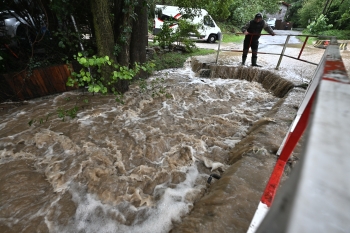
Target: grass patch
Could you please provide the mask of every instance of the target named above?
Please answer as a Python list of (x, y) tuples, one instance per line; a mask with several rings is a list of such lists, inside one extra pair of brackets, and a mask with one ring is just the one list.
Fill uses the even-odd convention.
[(155, 70), (160, 70), (174, 68), (179, 68), (183, 67), (184, 63), (188, 57), (206, 55), (216, 53), (216, 51), (215, 50), (205, 49), (198, 49), (191, 53), (190, 53), (169, 52), (160, 54), (155, 54), (153, 59), (155, 64)]
[(230, 24), (226, 24), (221, 22), (217, 22), (217, 23), (221, 30), (223, 34), (223, 38), (222, 42), (225, 43), (233, 42), (234, 43), (243, 43), (244, 37), (244, 35), (243, 34), (239, 34), (237, 33), (241, 33), (241, 29), (237, 27)]
[[(316, 40), (318, 40), (318, 38), (316, 37), (309, 37), (307, 43), (305, 44), (309, 45), (313, 45)], [(296, 36), (296, 38), (300, 40), (301, 43), (305, 43), (304, 42), (306, 38), (305, 36)], [(305, 35), (310, 35), (309, 33), (305, 33)]]
[[(308, 45), (313, 45), (315, 41), (320, 40), (329, 40), (330, 38), (334, 36), (338, 40), (350, 40), (350, 30), (329, 30), (321, 32), (318, 35), (318, 37), (310, 37), (307, 42)], [(297, 37), (302, 43), (305, 39), (305, 36), (297, 36)], [(303, 33), (305, 35), (310, 35), (310, 33), (306, 30), (304, 30)]]
[(223, 33), (223, 38), (222, 42), (226, 43), (230, 42), (237, 43), (243, 43), (244, 37), (244, 35), (231, 33)]
[(321, 32), (319, 35), (319, 39), (325, 38), (328, 39), (333, 36), (337, 38), (337, 40), (350, 40), (350, 30), (329, 30), (327, 31)]

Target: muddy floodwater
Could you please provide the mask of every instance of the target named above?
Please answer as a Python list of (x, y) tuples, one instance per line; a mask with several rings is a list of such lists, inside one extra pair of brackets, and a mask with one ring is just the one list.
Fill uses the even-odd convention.
[[(132, 85), (124, 97), (124, 104), (115, 101), (115, 96), (92, 95), (82, 91), (69, 92), (19, 103), (8, 103), (1, 105), (0, 117), (0, 232), (143, 232), (246, 232), (259, 199), (276, 159), (275, 154), (294, 116), (306, 90), (295, 87), (282, 97), (265, 87), (262, 83), (240, 79), (228, 79), (216, 77), (198, 77), (192, 70), (188, 59), (183, 68), (160, 71), (148, 79), (148, 90), (143, 90), (137, 85)], [(316, 66), (312, 65), (300, 66), (300, 61), (284, 60), (292, 64), (282, 63), (280, 71), (273, 71), (277, 58), (260, 57), (260, 64), (265, 65), (263, 69), (297, 84), (309, 81)], [(237, 67), (241, 55), (233, 52), (222, 52), (218, 64)], [(323, 53), (314, 55), (310, 52), (309, 59), (319, 60)], [(159, 95), (159, 87), (163, 87), (166, 93)], [(207, 57), (211, 62), (215, 61), (215, 55)], [(210, 183), (206, 181), (215, 174)]]

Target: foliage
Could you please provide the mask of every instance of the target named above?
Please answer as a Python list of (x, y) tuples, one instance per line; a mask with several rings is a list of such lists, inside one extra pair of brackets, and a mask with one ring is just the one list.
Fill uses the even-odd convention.
[(27, 72), (27, 77), (33, 76), (32, 75), (33, 70), (38, 68), (50, 65), (50, 63), (46, 60), (37, 60), (34, 58), (30, 58), (28, 65)]
[[(330, 39), (330, 37), (336, 37), (338, 41), (339, 40), (348, 40), (346, 39), (350, 38), (350, 30), (341, 30), (333, 29), (331, 30), (323, 31), (319, 33), (318, 32), (318, 37), (312, 37), (308, 38), (307, 44), (309, 45), (313, 45), (315, 42), (316, 41), (320, 39), (322, 40), (326, 39)], [(297, 37), (300, 41), (304, 41), (305, 40), (305, 36), (302, 37), (298, 36)], [(310, 34), (306, 28), (303, 32), (303, 34)]]
[[(68, 78), (67, 85), (69, 86), (73, 86), (77, 84), (80, 86), (87, 86), (89, 92), (106, 94), (108, 92), (113, 92), (117, 97), (117, 101), (121, 94), (115, 89), (114, 85), (120, 80), (130, 80), (139, 73), (141, 69), (147, 72), (152, 72), (154, 65), (150, 63), (144, 65), (140, 65), (136, 62), (133, 69), (128, 67), (117, 64), (110, 60), (108, 56), (100, 57), (95, 56), (91, 57), (85, 57), (82, 53), (78, 53), (76, 59), (83, 67), (79, 73), (72, 72), (72, 76)], [(113, 71), (111, 72), (110, 77), (104, 77), (101, 75), (102, 71), (107, 66), (112, 67)]]
[(335, 0), (335, 4), (332, 4), (327, 12), (327, 16), (332, 24), (334, 25), (335, 29), (337, 29), (350, 30), (350, 23), (349, 25), (350, 17), (350, 1), (345, 1), (339, 2), (339, 0)]
[(298, 11), (302, 8), (304, 0), (291, 0), (287, 2), (292, 5), (288, 8), (288, 9), (285, 16), (285, 21), (289, 22), (293, 22), (293, 27), (296, 28), (300, 27)]
[(161, 77), (161, 78), (156, 77), (158, 78), (151, 79), (148, 83), (146, 79), (140, 79), (135, 81), (135, 84), (139, 86), (140, 90), (141, 93), (145, 93), (150, 95), (153, 97), (151, 98), (164, 96), (167, 98), (171, 98), (171, 94), (166, 91), (166, 87), (164, 85), (165, 78)]
[(350, 10), (350, 1), (340, 0), (327, 1), (321, 0), (304, 0), (302, 7), (299, 9), (298, 14), (299, 22), (302, 27), (307, 27), (312, 21), (316, 21), (322, 14), (329, 19), (328, 24), (332, 24), (334, 27), (334, 29), (345, 29), (350, 28), (348, 23), (350, 18), (349, 8)]
[(323, 31), (325, 31), (330, 29), (334, 26), (332, 24), (328, 25), (327, 22), (328, 21), (327, 17), (322, 14), (318, 17), (318, 18), (309, 25), (307, 27), (307, 31), (312, 34), (317, 34)]
[(273, 13), (277, 11), (279, 5), (280, 4), (273, 0), (262, 0), (250, 1), (242, 0), (238, 0), (236, 1), (232, 1), (232, 2), (229, 7), (230, 15), (228, 19), (230, 22), (238, 27), (241, 27), (249, 21), (253, 19), (255, 14), (259, 12), (263, 12), (263, 15), (267, 13)]
[(65, 54), (63, 61), (68, 59), (69, 60), (73, 59), (74, 55), (78, 53), (81, 49), (80, 44), (84, 47), (85, 51), (89, 54), (94, 54), (96, 49), (95, 48), (96, 44), (95, 46), (94, 40), (84, 40), (81, 34), (71, 30), (72, 29), (61, 30), (63, 29), (58, 28), (57, 31), (53, 31), (52, 34), (54, 43), (56, 43), (57, 49), (60, 53)]
[(189, 38), (189, 35), (194, 34), (195, 37), (199, 37), (198, 29), (200, 25), (191, 23), (185, 19), (176, 20), (165, 20), (162, 26), (160, 33), (154, 38), (154, 41), (159, 43), (159, 46), (163, 48), (173, 48), (175, 43), (178, 45), (183, 44), (186, 51), (191, 52), (195, 49), (195, 42)]
[(66, 109), (59, 108), (57, 111), (58, 117), (63, 119), (61, 120), (64, 121), (65, 121), (65, 117), (69, 116), (72, 120), (73, 119), (77, 116), (78, 109), (80, 109), (76, 106), (73, 107), (73, 108), (65, 110)]
[(205, 8), (212, 16), (213, 17), (219, 21), (224, 21), (231, 15), (232, 15), (229, 9), (230, 9), (230, 5), (234, 2), (231, 0), (227, 0), (229, 1), (209, 1), (205, 6)]
[(320, 37), (322, 36), (329, 37), (336, 37), (338, 41), (339, 40), (348, 40), (350, 37), (350, 30), (341, 30), (333, 29), (331, 30), (323, 31), (319, 33)]
[(188, 37), (190, 36), (198, 38), (200, 35), (198, 31), (199, 27), (202, 27), (198, 24), (193, 24), (188, 21), (189, 20), (184, 19), (180, 19), (178, 22), (178, 26), (175, 31), (174, 36), (176, 37), (176, 41), (178, 45), (182, 44), (185, 46), (185, 50), (188, 52), (192, 52), (196, 47), (195, 42)]
[(240, 27), (238, 27), (230, 23), (224, 22), (216, 22), (216, 23), (221, 30), (222, 33), (241, 33), (241, 31)]
[(155, 70), (160, 70), (172, 68), (179, 68), (183, 67), (185, 61), (191, 56), (197, 56), (211, 54), (216, 52), (215, 50), (203, 49), (199, 49), (189, 53), (184, 53), (172, 52), (166, 53), (156, 54), (153, 61), (155, 65)]
[[(77, 97), (77, 102), (76, 102), (74, 107), (66, 109), (60, 107), (55, 111), (57, 112), (52, 112), (48, 113), (45, 117), (42, 117), (38, 119), (31, 119), (28, 123), (29, 126), (31, 126), (35, 124), (36, 123), (42, 124), (48, 122), (50, 117), (57, 114), (57, 117), (62, 119), (62, 121), (65, 121), (66, 117), (70, 117), (70, 119), (75, 119), (79, 110), (78, 103), (79, 105), (78, 101), (80, 98), (81, 97)], [(90, 101), (86, 98), (83, 99), (83, 104), (86, 104)], [(69, 97), (64, 99), (67, 101), (69, 101), (72, 99)]]
[(171, 48), (176, 40), (176, 37), (172, 34), (174, 34), (173, 29), (170, 27), (175, 24), (173, 23), (175, 22), (168, 20), (170, 21), (164, 21), (164, 22), (162, 26), (162, 30), (154, 37), (154, 42), (158, 42), (160, 47), (164, 48), (169, 47), (167, 48)]
[[(200, 8), (206, 9), (216, 22), (227, 22), (238, 27), (242, 26), (247, 22), (252, 19), (257, 12), (270, 13), (276, 12), (278, 8), (279, 4), (274, 0), (211, 0), (176, 0), (172, 1), (156, 1), (160, 4), (167, 5), (173, 5), (185, 8), (199, 9)], [(150, 6), (154, 9), (154, 5), (151, 4)]]

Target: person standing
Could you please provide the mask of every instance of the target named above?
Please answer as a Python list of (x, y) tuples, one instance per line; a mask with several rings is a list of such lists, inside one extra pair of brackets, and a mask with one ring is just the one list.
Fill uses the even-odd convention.
[(263, 19), (263, 17), (261, 13), (257, 13), (254, 19), (248, 22), (246, 25), (242, 27), (242, 32), (245, 36), (243, 48), (242, 63), (244, 66), (249, 50), (250, 47), (252, 51), (252, 56), (251, 60), (252, 62), (252, 66), (262, 67), (259, 65), (257, 65), (257, 57), (259, 41), (260, 36), (262, 29), (263, 29), (273, 36), (275, 35), (274, 31), (271, 28)]

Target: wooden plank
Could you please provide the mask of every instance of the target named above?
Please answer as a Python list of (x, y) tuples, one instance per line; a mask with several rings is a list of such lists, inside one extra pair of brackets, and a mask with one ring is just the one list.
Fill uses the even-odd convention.
[(77, 86), (73, 87), (67, 87), (66, 83), (71, 72), (66, 64), (62, 65), (59, 65), (38, 69), (32, 71), (32, 75), (28, 78), (26, 72), (5, 74), (0, 75), (1, 84), (0, 95), (0, 102), (3, 102), (7, 100), (17, 101), (20, 100), (26, 100), (44, 96), (76, 89), (78, 88)]

